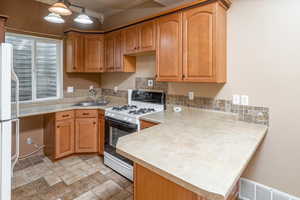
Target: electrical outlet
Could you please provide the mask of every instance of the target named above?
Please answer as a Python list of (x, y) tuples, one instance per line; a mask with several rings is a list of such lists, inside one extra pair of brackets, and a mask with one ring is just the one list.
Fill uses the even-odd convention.
[(73, 86), (69, 86), (68, 88), (67, 86), (67, 93), (73, 93), (74, 91), (74, 87)]
[(114, 92), (117, 93), (118, 91), (118, 87), (116, 85), (114, 88)]
[(148, 87), (153, 87), (153, 80), (148, 80)]
[(188, 95), (189, 100), (194, 100), (194, 92), (189, 92)]
[(242, 95), (241, 98), (241, 105), (249, 105), (249, 97), (246, 95)]
[(94, 86), (92, 84), (90, 87), (89, 85), (89, 90), (95, 89), (94, 88)]
[(241, 103), (241, 99), (240, 95), (233, 95), (233, 99), (232, 103), (235, 105), (239, 105)]
[(32, 144), (33, 142), (31, 137), (28, 137), (26, 140), (27, 144)]

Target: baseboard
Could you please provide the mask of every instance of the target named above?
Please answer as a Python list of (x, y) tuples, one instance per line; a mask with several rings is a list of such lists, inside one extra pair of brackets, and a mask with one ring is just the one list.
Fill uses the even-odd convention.
[(244, 178), (240, 178), (240, 186), (239, 199), (244, 200), (300, 200), (300, 198), (293, 196), (275, 189)]

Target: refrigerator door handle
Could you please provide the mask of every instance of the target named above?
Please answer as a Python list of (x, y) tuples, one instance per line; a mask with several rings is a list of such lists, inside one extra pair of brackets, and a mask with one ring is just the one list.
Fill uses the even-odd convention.
[(20, 132), (20, 120), (18, 119), (14, 119), (16, 120), (12, 120), (12, 122), (15, 122), (16, 126), (16, 140), (15, 145), (16, 151), (15, 155), (12, 156), (12, 172), (15, 166), (18, 161), (20, 152), (19, 151)]
[(19, 85), (19, 81), (18, 77), (15, 72), (13, 68), (12, 69), (12, 78), (16, 83), (16, 90), (15, 94), (16, 106), (16, 118), (20, 117), (19, 116), (20, 111), (19, 104), (19, 87), (20, 89)]

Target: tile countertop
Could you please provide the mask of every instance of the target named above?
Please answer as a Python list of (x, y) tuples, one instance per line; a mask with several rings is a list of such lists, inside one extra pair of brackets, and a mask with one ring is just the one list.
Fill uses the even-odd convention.
[(92, 106), (86, 107), (74, 106), (74, 104), (87, 100), (87, 98), (75, 98), (72, 100), (65, 100), (70, 98), (68, 98), (60, 100), (54, 101), (47, 103), (26, 104), (20, 106), (20, 112), (19, 116), (20, 118), (25, 117), (44, 114), (57, 112), (70, 110), (79, 109), (101, 109), (105, 110), (107, 108), (126, 103), (124, 100), (117, 98), (111, 98), (109, 99), (110, 103), (104, 106)]
[(170, 109), (164, 112), (147, 115), (143, 119), (161, 124), (124, 137), (120, 138), (117, 147), (117, 151), (124, 156), (170, 180), (208, 199), (221, 200), (226, 199), (237, 182), (267, 132), (269, 127), (238, 121), (234, 114), (218, 112), (189, 108), (184, 108), (182, 112), (176, 113)]

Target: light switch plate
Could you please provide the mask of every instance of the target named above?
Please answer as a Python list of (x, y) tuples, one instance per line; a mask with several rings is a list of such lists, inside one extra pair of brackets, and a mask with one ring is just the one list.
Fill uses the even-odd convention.
[(246, 95), (242, 95), (241, 98), (241, 105), (249, 105), (249, 97)]
[(153, 80), (148, 80), (148, 87), (153, 87)]
[(189, 92), (188, 95), (189, 100), (194, 100), (194, 92)]
[(69, 86), (68, 88), (67, 86), (67, 93), (73, 93), (74, 91), (74, 87), (73, 86)]
[(232, 102), (234, 105), (239, 105), (241, 101), (241, 99), (240, 95), (233, 95)]

